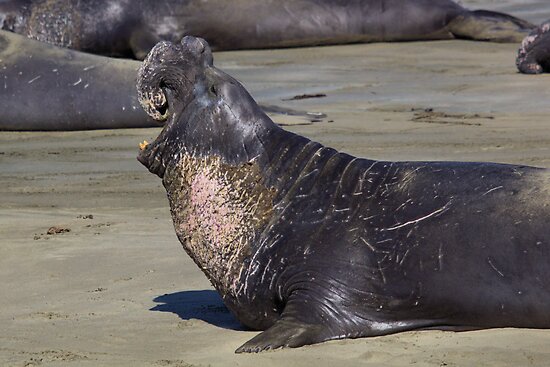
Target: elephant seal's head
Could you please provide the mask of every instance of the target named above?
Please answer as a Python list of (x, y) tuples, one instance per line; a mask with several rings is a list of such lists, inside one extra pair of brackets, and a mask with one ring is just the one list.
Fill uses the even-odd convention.
[(222, 162), (233, 165), (237, 165), (249, 162), (261, 154), (263, 147), (263, 138), (273, 130), (279, 129), (263, 112), (241, 84), (233, 78), (213, 66), (213, 59), (211, 49), (203, 39), (187, 36), (178, 44), (167, 42), (160, 42), (150, 52), (139, 71), (137, 81), (138, 98), (142, 106), (151, 117), (164, 125), (164, 129), (153, 143), (144, 145), (137, 159), (152, 172), (162, 178), (167, 166), (180, 160), (183, 155), (201, 158), (208, 157), (218, 157)]
[(212, 54), (206, 42), (200, 38), (185, 37), (179, 45), (163, 42), (156, 45), (145, 60), (139, 72), (137, 86), (140, 103), (151, 117), (166, 125), (153, 143), (142, 145), (138, 160), (152, 172), (162, 178), (170, 204), (176, 233), (186, 251), (203, 270), (222, 296), (235, 295), (242, 290), (241, 276), (248, 270), (247, 262), (252, 250), (252, 246), (271, 218), (275, 191), (268, 185), (259, 162), (265, 154), (265, 141), (275, 142), (265, 134), (278, 129), (260, 109), (241, 84), (212, 65)]

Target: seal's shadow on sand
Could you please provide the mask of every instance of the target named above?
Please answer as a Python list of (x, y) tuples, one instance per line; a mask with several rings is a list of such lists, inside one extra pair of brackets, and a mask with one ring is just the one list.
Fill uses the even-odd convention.
[(198, 290), (194, 291), (185, 291), (167, 294), (157, 297), (152, 301), (160, 304), (150, 309), (152, 311), (171, 312), (177, 314), (180, 318), (185, 320), (194, 319), (199, 319), (218, 327), (234, 330), (248, 330), (244, 326), (237, 321), (224, 304), (221, 298), (217, 292), (213, 290)]

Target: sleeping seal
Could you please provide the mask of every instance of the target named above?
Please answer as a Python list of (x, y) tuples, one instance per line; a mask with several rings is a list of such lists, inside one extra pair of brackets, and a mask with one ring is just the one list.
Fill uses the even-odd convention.
[(531, 167), (491, 163), (374, 161), (345, 154), (278, 127), (265, 115), (240, 83), (213, 66), (212, 53), (204, 40), (187, 36), (180, 44), (164, 42), (154, 47), (138, 73), (139, 101), (150, 116), (167, 124), (155, 141), (143, 147), (137, 159), (161, 179), (167, 192), (176, 233), (186, 252), (205, 273), (239, 321), (253, 330), (265, 330), (240, 347), (236, 352), (255, 352), (283, 347), (297, 347), (333, 339), (367, 337), (420, 328), (469, 329), (501, 327), (550, 328), (550, 225), (550, 170)]
[[(135, 93), (136, 73), (142, 63), (132, 60), (124, 60), (92, 55), (38, 42), (10, 32), (0, 31), (0, 121), (0, 130), (25, 131), (56, 131), (156, 127), (162, 126), (146, 114), (140, 106)], [(295, 110), (272, 105), (262, 105), (263, 111), (273, 114), (300, 116), (313, 121), (326, 115)]]
[(101, 54), (141, 58), (160, 40), (176, 41), (186, 34), (205, 38), (215, 50), (249, 49), (306, 46), (366, 42), (428, 40), (457, 38), (503, 42), (520, 42), (534, 26), (527, 22), (506, 14), (482, 10), (470, 11), (450, 0), (272, 0), (265, 1), (190, 0), (88, 0), (5, 0), (0, 3), (0, 23), (2, 28), (60, 46)]
[(0, 31), (0, 130), (75, 130), (150, 127), (160, 125), (141, 110), (135, 91), (136, 72), (139, 67), (138, 61), (116, 59), (87, 54), (38, 42), (10, 32)]

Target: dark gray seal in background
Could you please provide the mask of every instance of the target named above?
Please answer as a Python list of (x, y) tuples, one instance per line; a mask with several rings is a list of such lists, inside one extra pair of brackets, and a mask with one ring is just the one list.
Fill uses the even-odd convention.
[(523, 40), (519, 50), (516, 62), (519, 72), (527, 74), (538, 74), (546, 72), (550, 72), (550, 20), (548, 20), (534, 30)]
[(135, 91), (136, 74), (140, 63), (136, 61), (116, 59), (87, 54), (35, 41), (10, 32), (0, 31), (0, 130), (77, 130), (119, 128), (130, 128), (160, 126), (157, 122), (148, 117), (140, 107)]
[[(136, 61), (111, 58), (88, 54), (35, 41), (10, 32), (0, 31), (0, 130), (25, 131), (58, 131), (104, 129), (160, 127), (159, 123), (148, 116), (139, 105), (135, 91), (136, 75), (141, 63)], [(273, 105), (263, 105), (262, 109), (267, 113), (300, 116), (310, 120), (327, 117), (323, 114), (295, 110)]]
[(255, 352), (282, 347), (297, 347), (333, 339), (374, 336), (421, 328), (438, 328), (456, 330), (502, 327), (550, 328), (550, 282), (550, 170), (531, 167), (491, 163), (437, 162), (390, 162), (356, 158), (279, 128), (264, 114), (240, 83), (213, 66), (211, 51), (204, 40), (186, 36), (180, 44), (160, 43), (150, 52), (138, 75), (138, 93), (144, 109), (154, 118), (167, 123), (158, 138), (139, 152), (138, 160), (161, 179), (166, 189), (176, 232), (184, 248), (213, 284), (237, 319), (253, 330), (265, 330), (240, 347), (236, 352)]
[(60, 46), (101, 54), (141, 58), (160, 40), (176, 41), (186, 34), (203, 37), (217, 50), (268, 48), (385, 41), (408, 41), (458, 38), (502, 42), (520, 42), (534, 26), (527, 22), (506, 14), (482, 10), (470, 11), (450, 0), (275, 0), (257, 1), (235, 0), (88, 0), (5, 0), (0, 3), (0, 22), (2, 29), (11, 31)]

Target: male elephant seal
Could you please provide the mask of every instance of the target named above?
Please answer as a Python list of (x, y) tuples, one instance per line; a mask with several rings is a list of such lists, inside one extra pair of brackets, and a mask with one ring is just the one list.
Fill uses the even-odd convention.
[(76, 130), (159, 126), (157, 122), (151, 119), (140, 107), (135, 92), (136, 72), (140, 65), (137, 61), (114, 59), (82, 53), (31, 40), (9, 32), (0, 31), (0, 130)]
[(282, 347), (297, 347), (333, 339), (373, 336), (420, 328), (470, 329), (500, 327), (550, 328), (550, 269), (550, 171), (541, 168), (491, 163), (428, 162), (385, 162), (353, 157), (277, 127), (259, 108), (240, 83), (213, 66), (212, 54), (205, 40), (185, 36), (181, 44), (159, 43), (149, 54), (138, 74), (138, 93), (141, 104), (152, 117), (167, 123), (157, 139), (143, 148), (137, 159), (162, 180), (167, 192), (176, 233), (186, 251), (207, 276), (240, 322), (254, 330), (266, 330), (240, 347), (236, 352), (255, 352)]
[(517, 56), (516, 63), (519, 71), (526, 74), (539, 74), (545, 72), (550, 72), (550, 19), (549, 21), (544, 22), (523, 40)]
[(286, 47), (365, 42), (427, 40), (460, 38), (504, 42), (520, 42), (534, 26), (527, 22), (505, 14), (484, 10), (470, 11), (449, 0), (270, 0), (266, 1), (190, 0), (88, 0), (5, 0), (0, 3), (0, 23), (3, 29), (26, 35), (28, 37), (62, 46), (95, 53), (143, 58), (159, 40), (177, 41), (184, 35), (195, 35), (207, 39), (215, 50)]

